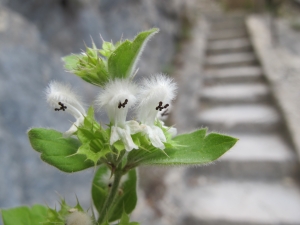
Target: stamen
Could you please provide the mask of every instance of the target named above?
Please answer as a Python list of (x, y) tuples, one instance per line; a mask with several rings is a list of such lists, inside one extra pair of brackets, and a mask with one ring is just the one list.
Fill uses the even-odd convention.
[(66, 108), (67, 110), (67, 105), (66, 107), (63, 103), (59, 102), (58, 101), (58, 105), (60, 105), (60, 108), (55, 108), (55, 111), (60, 111), (61, 110), (65, 111)]
[(119, 110), (122, 106), (124, 109), (127, 103), (128, 103), (128, 99), (125, 99), (124, 103), (119, 102), (118, 106)]
[(158, 107), (157, 105), (156, 110), (162, 111), (162, 109), (163, 109), (166, 108), (164, 109), (168, 108), (169, 104), (165, 104), (163, 107), (163, 103), (164, 102), (160, 101)]

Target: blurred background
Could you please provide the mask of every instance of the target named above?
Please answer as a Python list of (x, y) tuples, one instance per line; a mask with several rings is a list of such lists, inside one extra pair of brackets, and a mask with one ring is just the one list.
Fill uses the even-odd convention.
[[(209, 132), (215, 131), (232, 135), (240, 139), (236, 146), (213, 164), (201, 167), (180, 167), (168, 168), (144, 167), (139, 169), (139, 203), (131, 218), (144, 225), (151, 224), (161, 225), (168, 224), (188, 225), (197, 224), (221, 225), (300, 224), (300, 190), (298, 184), (299, 177), (300, 133), (300, 0), (293, 0), (131, 0), (0, 0), (0, 209), (37, 203), (54, 206), (63, 195), (69, 204), (76, 204), (76, 195), (85, 208), (91, 207), (90, 191), (93, 169), (74, 174), (65, 174), (41, 161), (38, 153), (31, 149), (26, 133), (30, 127), (49, 127), (64, 131), (68, 129), (74, 119), (64, 114), (57, 114), (46, 105), (44, 90), (51, 79), (70, 83), (85, 100), (87, 106), (91, 104), (99, 89), (64, 71), (61, 57), (73, 53), (78, 53), (94, 41), (97, 46), (101, 46), (100, 34), (106, 40), (116, 42), (122, 37), (131, 39), (140, 31), (154, 27), (160, 28), (160, 32), (148, 44), (139, 63), (138, 78), (161, 72), (171, 75), (179, 83), (179, 93), (168, 121), (169, 125), (175, 125), (180, 133), (194, 130), (201, 127), (208, 127)], [(98, 120), (107, 121), (104, 114), (97, 113)]]

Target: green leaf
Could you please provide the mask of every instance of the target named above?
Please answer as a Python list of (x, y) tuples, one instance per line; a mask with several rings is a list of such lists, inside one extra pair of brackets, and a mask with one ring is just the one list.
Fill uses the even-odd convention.
[(112, 53), (115, 49), (115, 46), (112, 44), (114, 43), (103, 41), (102, 48), (103, 49), (99, 50), (100, 54), (101, 54), (107, 58), (109, 58)]
[(75, 154), (81, 145), (81, 144), (77, 139), (71, 138), (64, 138), (62, 133), (52, 129), (38, 128), (34, 128), (28, 131), (28, 135), (32, 148), (41, 154), (41, 159), (47, 163), (57, 168), (62, 171), (70, 173), (80, 171), (94, 166), (93, 162), (85, 159), (87, 158), (83, 155)]
[(94, 164), (95, 166), (101, 157), (105, 157), (106, 154), (111, 152), (110, 148), (107, 146), (103, 146), (101, 142), (98, 140), (94, 139), (80, 146), (77, 152), (77, 154), (82, 154), (86, 156), (87, 158), (88, 159), (94, 162)]
[(72, 209), (76, 209), (77, 211), (84, 212), (83, 208), (82, 208), (77, 199), (77, 205), (73, 207), (69, 206), (64, 199), (61, 199), (60, 206), (60, 210), (58, 211), (55, 209), (48, 208), (46, 220), (40, 225), (54, 225), (52, 224), (59, 225), (65, 225), (65, 222), (68, 215), (70, 215), (71, 212), (68, 210)]
[(130, 222), (130, 220), (129, 215), (124, 212), (123, 211), (122, 216), (119, 223), (116, 225), (139, 225), (139, 223), (135, 222)]
[(78, 65), (78, 63), (83, 56), (82, 54), (73, 54), (66, 56), (61, 59), (64, 61), (65, 65), (65, 69), (69, 71), (72, 71), (76, 69)]
[(90, 142), (93, 138), (94, 140), (94, 132), (93, 132), (88, 129), (84, 129), (86, 128), (79, 127), (77, 131), (77, 136), (78, 138), (81, 142), (82, 143), (84, 144)]
[(84, 122), (82, 126), (78, 127), (76, 134), (79, 140), (80, 140), (82, 144), (78, 149), (77, 154), (81, 154), (86, 156), (86, 158), (94, 162), (95, 166), (97, 164), (100, 159), (100, 158), (104, 157), (105, 159), (106, 154), (110, 153), (111, 149), (109, 143), (109, 137), (106, 130), (102, 129), (102, 127), (95, 121), (94, 116), (94, 111), (92, 107), (90, 107), (90, 108), (87, 115), (84, 120)]
[(158, 33), (159, 29), (155, 28), (139, 33), (132, 42), (128, 40), (125, 41), (120, 44), (110, 56), (108, 60), (108, 70), (110, 77), (115, 78), (127, 78), (131, 76), (135, 69), (137, 61), (139, 58), (144, 47), (148, 41), (154, 34)]
[[(121, 181), (120, 190), (115, 200), (109, 215), (108, 217), (110, 222), (120, 219), (124, 210), (128, 214), (132, 212), (136, 205), (137, 201), (137, 196), (136, 189), (137, 179), (136, 170), (132, 169), (123, 177), (127, 178), (122, 184), (122, 179)], [(110, 180), (111, 171), (105, 166), (100, 166), (95, 175), (93, 180), (92, 189), (92, 196), (94, 204), (98, 212), (100, 213), (110, 189), (111, 182), (113, 181), (113, 176)]]
[(90, 106), (87, 113), (86, 117), (84, 119), (83, 127), (87, 129), (91, 129), (89, 130), (94, 131), (101, 128), (100, 124), (95, 120), (94, 115), (94, 110), (93, 106)]
[(152, 148), (150, 151), (134, 150), (129, 153), (128, 158), (128, 167), (134, 167), (141, 164), (156, 165), (199, 165), (209, 163), (217, 159), (221, 156), (232, 147), (234, 146), (238, 139), (228, 136), (216, 133), (211, 133), (206, 136), (206, 129), (202, 129), (194, 132), (177, 136), (172, 140), (177, 144), (173, 147), (167, 148), (163, 151), (159, 149)]
[(5, 209), (1, 210), (2, 217), (4, 225), (40, 225), (45, 221), (47, 214), (47, 212), (48, 208), (44, 206), (40, 205), (33, 205), (31, 208), (24, 206), (9, 209)]

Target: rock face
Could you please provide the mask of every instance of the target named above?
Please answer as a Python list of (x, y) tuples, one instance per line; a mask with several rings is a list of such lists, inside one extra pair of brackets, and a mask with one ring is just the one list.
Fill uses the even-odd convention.
[(72, 204), (76, 202), (75, 193), (86, 208), (91, 205), (89, 187), (93, 174), (93, 170), (70, 175), (61, 173), (54, 168), (45, 164), (39, 159), (39, 155), (32, 150), (27, 138), (26, 130), (31, 127), (52, 127), (61, 131), (65, 131), (69, 128), (73, 118), (63, 114), (52, 111), (45, 103), (44, 90), (50, 80), (56, 80), (71, 83), (90, 105), (99, 89), (83, 82), (78, 78), (64, 72), (61, 57), (67, 54), (80, 52), (84, 45), (91, 46), (91, 37), (97, 45), (101, 45), (100, 33), (105, 40), (118, 41), (121, 36), (132, 39), (139, 31), (154, 27), (159, 27), (161, 31), (150, 43), (141, 59), (139, 76), (148, 75), (162, 71), (170, 62), (175, 50), (174, 45), (180, 25), (180, 15), (182, 8), (180, 1), (171, 1), (172, 7), (166, 7), (164, 2), (147, 0), (135, 1), (108, 0), (99, 2), (93, 1), (72, 1), (64, 0), (48, 1), (30, 0), (25, 2), (19, 0), (1, 1), (0, 2), (0, 145), (0, 208), (12, 207), (25, 204), (41, 203), (53, 206), (59, 199), (59, 195), (63, 196)]

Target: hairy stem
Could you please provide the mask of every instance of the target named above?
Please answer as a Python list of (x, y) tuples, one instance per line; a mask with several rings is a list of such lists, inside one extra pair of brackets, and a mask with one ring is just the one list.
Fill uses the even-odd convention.
[(114, 172), (114, 179), (108, 195), (105, 201), (98, 220), (98, 224), (100, 225), (107, 221), (111, 210), (111, 208), (115, 199), (117, 194), (118, 194), (119, 186), (121, 179), (124, 174), (124, 173), (122, 170), (122, 166), (120, 162), (121, 162), (122, 158), (124, 155), (124, 153), (120, 155), (117, 161), (118, 164), (116, 169)]

